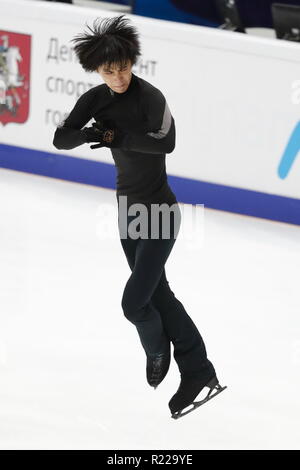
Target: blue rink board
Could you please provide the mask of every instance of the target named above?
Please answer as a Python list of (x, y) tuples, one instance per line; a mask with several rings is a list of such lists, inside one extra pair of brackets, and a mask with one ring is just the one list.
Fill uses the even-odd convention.
[[(273, 220), (300, 225), (300, 200), (292, 198), (212, 183), (176, 176), (168, 175), (169, 184), (179, 202), (190, 204), (204, 204), (205, 207)], [(53, 153), (0, 144), (0, 167), (35, 174), (86, 184), (114, 189), (116, 188), (116, 165)]]

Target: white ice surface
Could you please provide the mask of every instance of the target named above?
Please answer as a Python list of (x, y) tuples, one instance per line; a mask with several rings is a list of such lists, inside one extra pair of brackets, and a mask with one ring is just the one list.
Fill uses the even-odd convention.
[[(182, 238), (177, 240), (166, 264), (166, 271), (170, 286), (198, 327), (204, 339), (209, 357), (215, 366), (220, 383), (229, 387), (217, 397), (180, 420), (171, 419), (167, 403), (179, 386), (179, 372), (173, 357), (168, 375), (155, 392), (145, 381), (145, 355), (134, 327), (123, 315), (121, 304), (122, 293), (130, 271), (118, 237), (115, 191), (19, 172), (0, 169), (0, 449), (300, 449), (300, 310), (299, 306), (300, 228), (296, 226), (206, 209), (204, 213), (204, 237), (200, 249), (189, 249)], [(100, 236), (110, 219), (115, 237), (106, 241)], [(111, 208), (110, 215), (101, 216), (105, 203)]]

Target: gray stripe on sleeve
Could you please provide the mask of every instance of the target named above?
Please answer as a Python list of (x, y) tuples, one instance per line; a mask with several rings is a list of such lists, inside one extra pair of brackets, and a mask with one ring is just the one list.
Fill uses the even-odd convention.
[(146, 134), (157, 139), (160, 139), (165, 137), (168, 133), (170, 129), (172, 121), (172, 117), (167, 103), (165, 100), (165, 105), (162, 123), (161, 128), (157, 131), (159, 132), (149, 132)]

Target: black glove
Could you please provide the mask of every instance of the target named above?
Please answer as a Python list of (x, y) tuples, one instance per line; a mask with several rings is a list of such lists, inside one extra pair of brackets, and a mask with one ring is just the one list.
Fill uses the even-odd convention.
[(86, 142), (88, 143), (93, 142), (98, 142), (100, 143), (90, 146), (91, 150), (92, 149), (103, 147), (118, 147), (122, 144), (124, 134), (119, 130), (116, 127), (112, 128), (108, 128), (107, 125), (110, 124), (112, 125), (114, 123), (112, 121), (108, 122), (109, 121), (95, 121), (91, 127), (86, 127), (81, 131), (84, 133)]

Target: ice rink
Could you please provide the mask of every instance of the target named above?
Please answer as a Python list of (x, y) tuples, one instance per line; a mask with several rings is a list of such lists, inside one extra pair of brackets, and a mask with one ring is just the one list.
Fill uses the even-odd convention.
[[(300, 227), (205, 208), (203, 222), (203, 239), (199, 248), (187, 246), (184, 239), (177, 240), (166, 264), (166, 273), (172, 289), (196, 324), (204, 339), (209, 357), (214, 364), (221, 385), (227, 385), (227, 389), (211, 401), (179, 420), (171, 419), (168, 402), (179, 386), (179, 372), (173, 357), (168, 375), (155, 391), (147, 384), (145, 370), (146, 358), (134, 326), (123, 315), (121, 297), (130, 272), (117, 232), (117, 206), (115, 191), (0, 168), (0, 449), (300, 449), (300, 310), (299, 305)], [(113, 237), (103, 238), (110, 224)], [(110, 215), (102, 213), (105, 207), (111, 207)]]

